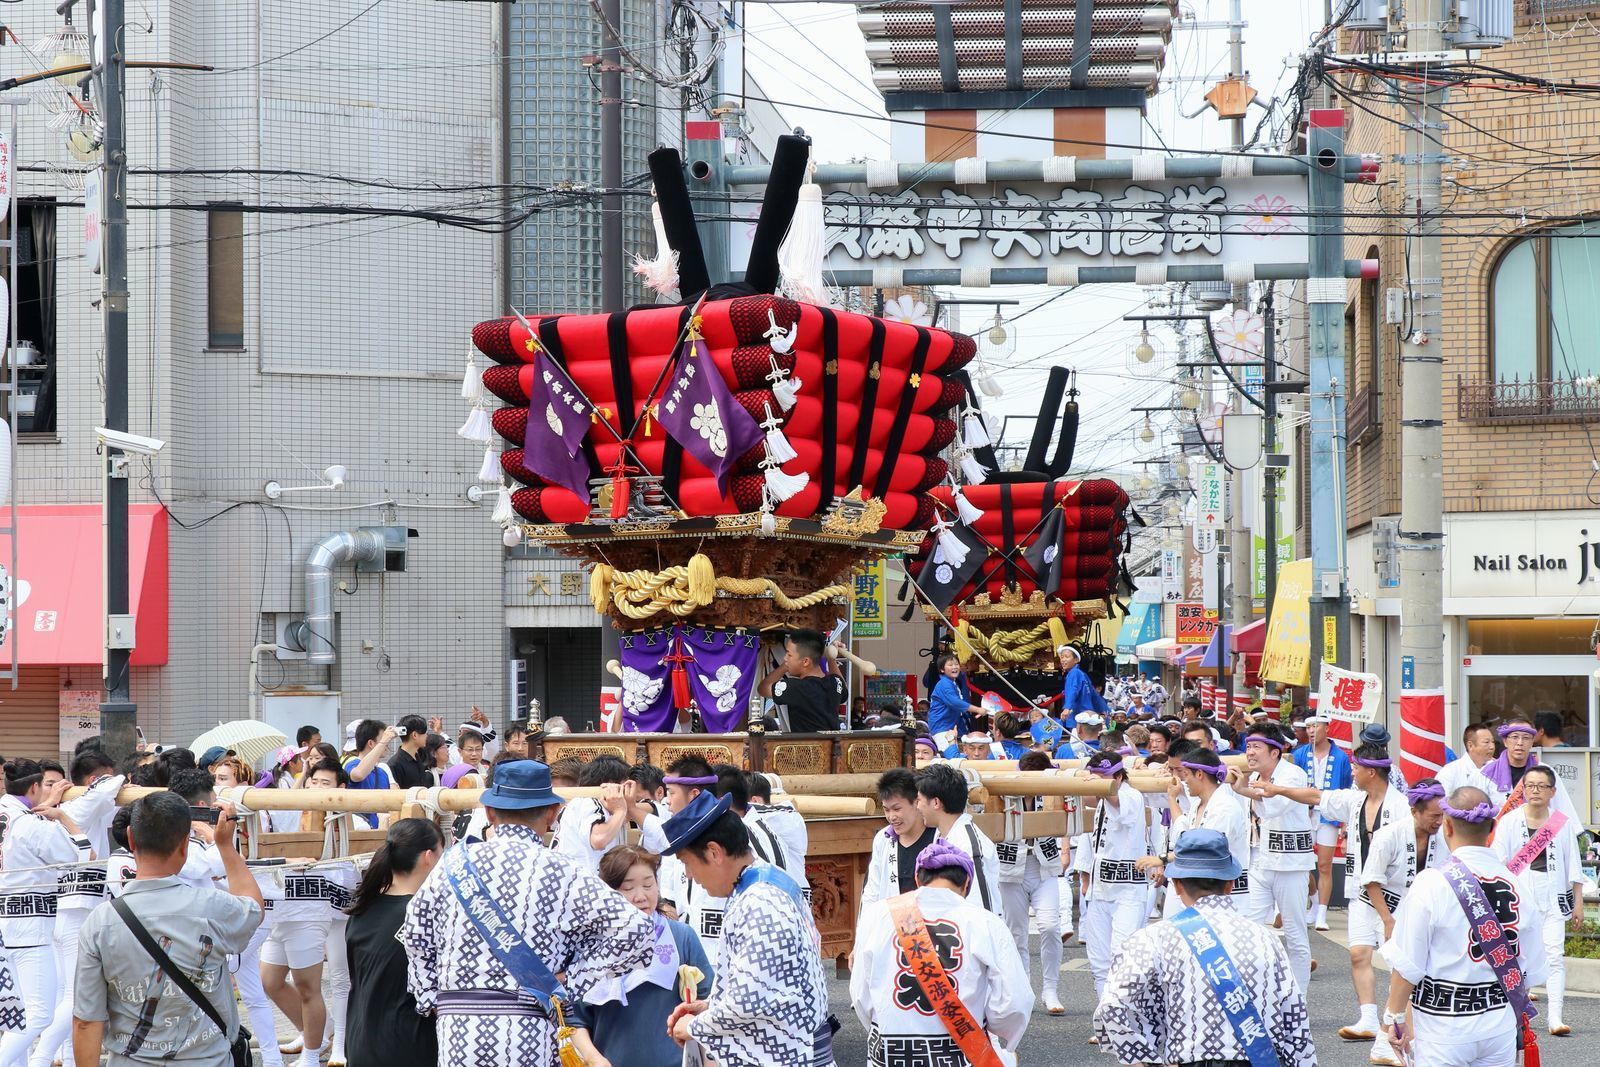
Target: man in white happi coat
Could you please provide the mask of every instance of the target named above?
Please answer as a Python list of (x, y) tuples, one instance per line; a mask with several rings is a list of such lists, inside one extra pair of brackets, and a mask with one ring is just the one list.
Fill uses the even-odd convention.
[(487, 841), (454, 845), (410, 902), (398, 938), (408, 949), (408, 988), (420, 1013), (438, 1015), (439, 1067), (468, 1067), (489, 1054), (498, 1062), (536, 1065), (556, 1062), (556, 1017), (543, 1001), (525, 992), (527, 978), (512, 974), (520, 962), (505, 946), (529, 951), (546, 972), (561, 972), (566, 994), (579, 999), (595, 984), (645, 966), (654, 948), (652, 921), (578, 861), (545, 848), (540, 837), (551, 830), (563, 801), (552, 789), (548, 767), (533, 760), (501, 762), (481, 800), (495, 831)]
[[(722, 764), (712, 767), (718, 780), (712, 791), (714, 795), (732, 797), (731, 810), (744, 820), (755, 856), (760, 860), (785, 870), (801, 889), (804, 897), (810, 901), (809, 884), (805, 869), (806, 839), (803, 818), (791, 808), (781, 808), (765, 805), (765, 813), (757, 813), (751, 803), (749, 778), (743, 770), (733, 765)], [(799, 822), (799, 838), (794, 837), (795, 822)]]
[[(1059, 934), (1062, 855), (1057, 833), (997, 842), (1000, 889), (1006, 921), (1018, 952), (1025, 964), (1029, 957), (1030, 907), (1040, 929), (1041, 999), (1049, 1015), (1063, 1015), (1065, 1010), (1059, 999), (1058, 984), (1064, 945)], [(1045, 810), (1043, 797), (1005, 797), (1006, 811), (1019, 817), (1025, 812)], [(1055, 773), (1049, 755), (1030, 751), (1019, 760), (1019, 770)], [(1064, 826), (1064, 814), (1058, 808), (1053, 812), (1058, 829)]]
[[(1525, 716), (1513, 715), (1496, 730), (1505, 747), (1501, 755), (1483, 765), (1479, 772), (1495, 787), (1489, 797), (1499, 806), (1501, 815), (1525, 802), (1525, 794), (1520, 785), (1527, 768), (1540, 764), (1539, 757), (1533, 752), (1533, 743), (1538, 731)], [(1583, 825), (1582, 818), (1563, 782), (1558, 775), (1551, 807), (1565, 815), (1568, 823), (1567, 831), (1575, 836)]]
[(1146, 917), (1148, 879), (1138, 862), (1148, 855), (1146, 807), (1142, 795), (1128, 784), (1122, 757), (1114, 752), (1099, 752), (1090, 758), (1083, 771), (1096, 779), (1110, 783), (1111, 791), (1100, 799), (1094, 813), (1088, 846), (1092, 854), (1089, 887), (1080, 927), (1097, 993), (1102, 989), (1116, 951), (1143, 924)]
[[(1210, 829), (1223, 834), (1239, 871), (1231, 890), (1237, 904), (1248, 906), (1248, 867), (1250, 859), (1250, 832), (1245, 806), (1234, 793), (1223, 784), (1227, 775), (1226, 766), (1215, 753), (1201, 749), (1189, 749), (1167, 764), (1174, 780), (1168, 791), (1170, 827), (1169, 840), (1175, 843), (1182, 834), (1193, 829)], [(1140, 862), (1156, 880), (1166, 879), (1165, 865), (1172, 859), (1170, 846), (1167, 855)], [(1162, 917), (1169, 918), (1184, 907), (1168, 879)], [(1185, 797), (1190, 802), (1186, 809), (1183, 803)]]
[(58, 901), (58, 879), (64, 870), (40, 869), (75, 864), (80, 854), (68, 829), (66, 813), (58, 806), (71, 782), (63, 778), (46, 793), (40, 764), (28, 759), (16, 759), (5, 764), (5, 795), (0, 798), (0, 943), (9, 951), (25, 1007), (25, 1028), (6, 1033), (0, 1041), (0, 1066), (24, 1067), (31, 1045), (49, 1028), (61, 1004), (60, 983), (71, 983), (71, 975), (58, 975), (54, 939)]
[(1345, 827), (1345, 882), (1349, 903), (1347, 942), (1358, 1009), (1357, 1021), (1338, 1030), (1344, 1040), (1374, 1042), (1368, 1061), (1387, 1067), (1401, 1067), (1380, 1028), (1372, 955), (1382, 940), (1378, 914), (1359, 888), (1361, 871), (1373, 837), (1386, 826), (1406, 821), (1410, 812), (1406, 794), (1392, 787), (1390, 780), (1391, 760), (1387, 747), (1370, 743), (1357, 746), (1350, 760), (1353, 788), (1333, 790), (1284, 790), (1283, 795), (1315, 806), (1322, 819)]
[(1557, 775), (1548, 766), (1529, 767), (1522, 781), (1527, 803), (1500, 817), (1493, 841), (1494, 851), (1513, 873), (1523, 879), (1529, 891), (1523, 896), (1525, 936), (1542, 938), (1549, 971), (1545, 983), (1548, 999), (1546, 1027), (1551, 1036), (1568, 1036), (1572, 1032), (1563, 1020), (1565, 984), (1564, 945), (1568, 924), (1575, 930), (1581, 929), (1583, 879), (1576, 838), (1566, 825), (1566, 816), (1552, 808)]
[[(856, 931), (850, 999), (868, 1034), (869, 1067), (896, 1067), (903, 1064), (968, 1064), (962, 1045), (988, 1041), (1003, 1064), (1015, 1064), (1015, 1050), (1028, 1025), (1033, 999), (1027, 967), (1004, 923), (968, 896), (975, 873), (970, 855), (947, 842), (936, 842), (918, 855), (916, 875), (919, 889), (863, 907)], [(926, 967), (914, 943), (903, 944), (896, 915), (920, 917), (937, 958), (937, 969)], [(973, 1027), (954, 1010), (946, 1011), (934, 998), (942, 974), (946, 995), (953, 990)]]
[(1456, 759), (1445, 764), (1438, 773), (1437, 780), (1447, 794), (1463, 786), (1471, 786), (1482, 789), (1493, 799), (1498, 795), (1493, 785), (1481, 770), (1496, 758), (1496, 744), (1494, 730), (1485, 723), (1471, 723), (1464, 728), (1462, 738), (1464, 753)]
[(809, 849), (809, 836), (804, 817), (789, 803), (774, 803), (772, 782), (765, 774), (748, 771), (745, 775), (750, 798), (746, 821), (753, 834), (759, 829), (777, 854), (781, 853), (783, 861), (774, 860), (794, 877), (810, 899), (809, 882), (806, 872), (806, 859)]
[(1252, 836), (1252, 854), (1250, 868), (1250, 918), (1270, 927), (1275, 913), (1281, 916), (1285, 945), (1297, 983), (1303, 992), (1309, 984), (1311, 962), (1309, 938), (1304, 916), (1308, 872), (1315, 869), (1314, 832), (1309, 806), (1286, 795), (1287, 790), (1306, 790), (1308, 783), (1305, 773), (1283, 756), (1289, 743), (1279, 727), (1266, 722), (1249, 728), (1244, 738), (1248, 777), (1239, 776), (1234, 791), (1249, 801)]
[(777, 1064), (805, 1067), (832, 1064), (831, 1027), (827, 1019), (827, 994), (820, 961), (820, 938), (798, 884), (783, 869), (755, 859), (744, 821), (731, 811), (731, 797), (702, 793), (663, 824), (669, 853), (680, 857), (691, 880), (727, 902), (721, 956), (709, 997), (681, 1005), (668, 1020), (668, 1030), (681, 1045), (694, 1040), (716, 1067), (766, 1067)]
[[(1481, 789), (1462, 787), (1440, 802), (1445, 815), (1444, 836), (1453, 856), (1445, 868), (1421, 870), (1396, 912), (1392, 937), (1381, 948), (1391, 968), (1388, 998), (1381, 1022), (1390, 1032), (1394, 1047), (1411, 1063), (1428, 1067), (1510, 1067), (1517, 1062), (1517, 1036), (1521, 1025), (1506, 989), (1472, 927), (1475, 922), (1492, 934), (1503, 934), (1509, 952), (1504, 964), (1518, 966), (1515, 983), (1524, 989), (1543, 982), (1546, 965), (1540, 930), (1528, 928), (1527, 882), (1514, 876), (1489, 846), (1497, 807)], [(1447, 875), (1457, 861), (1481, 887), (1488, 911), (1479, 919), (1469, 919), (1469, 911)]]
[(49, 1028), (41, 1037), (30, 1061), (30, 1067), (51, 1067), (52, 1060), (59, 1058), (64, 1067), (76, 1067), (70, 1038), (79, 932), (89, 913), (106, 899), (105, 861), (111, 852), (109, 828), (117, 809), (116, 799), (125, 778), (112, 773), (115, 763), (99, 749), (88, 749), (74, 758), (71, 769), (73, 783), (87, 790), (81, 795), (60, 805), (78, 855), (77, 866), (62, 873), (59, 882), (59, 902), (54, 931), (59, 1007)]
[(1410, 816), (1386, 826), (1374, 836), (1365, 855), (1359, 879), (1359, 889), (1377, 914), (1381, 931), (1380, 944), (1392, 936), (1394, 913), (1420, 870), (1439, 868), (1449, 859), (1449, 849), (1442, 835), (1443, 814), (1441, 803), (1447, 794), (1436, 778), (1420, 779), (1407, 793)]
[(1227, 1065), (1274, 1061), (1286, 1067), (1314, 1067), (1317, 1062), (1305, 998), (1291, 973), (1286, 955), (1272, 932), (1238, 913), (1229, 886), (1241, 869), (1225, 834), (1201, 827), (1178, 835), (1166, 872), (1184, 908), (1176, 915), (1135, 932), (1121, 947), (1099, 999), (1094, 1018), (1094, 1037), (1120, 1064)]
[(884, 831), (874, 835), (871, 856), (861, 896), (861, 907), (916, 889), (915, 858), (937, 838), (937, 830), (925, 823), (917, 803), (918, 795), (915, 776), (908, 768), (892, 768), (881, 775), (877, 783), (878, 799), (887, 824)]
[(985, 909), (1004, 917), (1003, 903), (999, 889), (999, 867), (995, 844), (975, 826), (967, 812), (968, 785), (960, 772), (948, 764), (932, 764), (917, 771), (915, 775), (918, 793), (918, 807), (925, 823), (936, 828), (936, 840), (947, 840), (973, 857), (978, 900)]

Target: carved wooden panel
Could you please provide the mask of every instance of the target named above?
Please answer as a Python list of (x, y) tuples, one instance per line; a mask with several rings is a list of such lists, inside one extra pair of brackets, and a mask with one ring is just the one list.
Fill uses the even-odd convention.
[(879, 773), (902, 765), (903, 742), (898, 736), (893, 739), (850, 741), (844, 743), (843, 764), (843, 773)]
[(784, 776), (795, 774), (826, 774), (831, 772), (830, 760), (833, 742), (827, 740), (813, 741), (779, 741), (768, 738), (766, 745), (765, 769)]
[(587, 739), (579, 741), (569, 741), (559, 738), (545, 740), (543, 748), (547, 758), (547, 763), (566, 758), (574, 758), (587, 762), (601, 755), (611, 755), (616, 756), (631, 764), (634, 762), (634, 746), (630, 744), (597, 743)]
[(853, 945), (859, 894), (865, 873), (864, 859), (859, 856), (843, 856), (824, 860), (807, 860), (807, 874), (812, 894), (812, 911), (822, 940), (822, 955), (824, 959), (837, 958), (848, 954)]
[(714, 765), (721, 763), (742, 765), (743, 744), (664, 742), (651, 742), (648, 746), (649, 762), (664, 770), (672, 763), (683, 756), (699, 756)]

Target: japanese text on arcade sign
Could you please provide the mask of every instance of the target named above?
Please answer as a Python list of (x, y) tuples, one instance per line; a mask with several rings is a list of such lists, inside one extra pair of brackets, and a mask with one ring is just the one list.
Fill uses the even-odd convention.
[(1175, 642), (1180, 645), (1203, 645), (1209, 643), (1218, 624), (1215, 614), (1207, 609), (1202, 602), (1180, 602), (1176, 606)]
[(886, 606), (884, 572), (884, 562), (880, 557), (864, 565), (864, 571), (854, 577), (852, 591), (853, 618), (852, 623), (852, 634), (856, 639), (884, 637)]
[(1097, 182), (1070, 186), (1009, 182), (990, 196), (972, 197), (955, 189), (930, 187), (893, 194), (836, 190), (825, 197), (825, 254), (829, 270), (849, 269), (874, 260), (897, 260), (905, 267), (1065, 265), (1108, 266), (1118, 262), (1204, 263), (1218, 261), (1301, 263), (1306, 257), (1307, 182), (1302, 178), (1257, 176), (1249, 178)]

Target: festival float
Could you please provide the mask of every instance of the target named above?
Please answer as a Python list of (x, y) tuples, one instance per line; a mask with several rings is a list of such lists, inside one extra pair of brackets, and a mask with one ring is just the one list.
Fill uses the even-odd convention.
[(1062, 690), (1057, 648), (1072, 643), (1091, 672), (1105, 657), (1097, 655), (1090, 634), (1093, 622), (1111, 616), (1127, 583), (1120, 562), (1127, 534), (1128, 495), (1111, 479), (1068, 480), (1078, 429), (1077, 391), (1067, 368), (1053, 367), (1051, 371), (1022, 470), (996, 471), (987, 423), (975, 391), (969, 391), (963, 417), (961, 460), (969, 485), (936, 487), (931, 494), (938, 512), (932, 533), (910, 564), (926, 617), (946, 626), (972, 686), (988, 694), (988, 705), (1000, 708), (1046, 702)]
[(525, 538), (582, 560), (590, 567), (590, 598), (620, 634), (621, 715), (607, 733), (535, 738), (546, 758), (610, 752), (663, 765), (684, 751), (780, 773), (872, 772), (909, 761), (911, 739), (897, 732), (766, 736), (755, 709), (764, 656), (790, 627), (831, 633), (847, 614), (852, 573), (874, 557), (915, 552), (938, 515), (937, 489), (953, 480), (943, 452), (955, 441), (966, 366), (977, 351), (970, 337), (837, 309), (823, 302), (821, 193), (807, 178), (809, 141), (787, 135), (779, 141), (742, 281), (716, 281), (709, 276), (678, 154), (666, 148), (651, 155), (659, 256), (638, 268), (656, 291), (677, 290), (681, 299), (613, 314), (516, 314), (478, 324), (472, 342), (493, 363), (479, 375), (471, 366), (462, 393), (474, 406), (459, 434), (486, 447), (482, 477), (501, 483), (495, 517), (512, 546)]

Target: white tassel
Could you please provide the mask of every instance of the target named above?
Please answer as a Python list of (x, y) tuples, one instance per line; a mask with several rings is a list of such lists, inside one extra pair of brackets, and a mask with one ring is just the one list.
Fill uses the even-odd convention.
[(933, 525), (937, 540), (936, 555), (953, 568), (960, 569), (966, 560), (969, 550), (968, 546), (954, 534), (950, 523), (940, 520)]
[(987, 428), (980, 412), (974, 408), (968, 408), (963, 418), (963, 442), (966, 447), (972, 449), (985, 448), (991, 446), (992, 442)]
[(498, 454), (491, 445), (486, 446), (483, 461), (477, 476), (478, 482), (491, 484), (501, 481), (503, 476)]
[(984, 516), (985, 512), (974, 505), (966, 498), (960, 487), (954, 487), (953, 496), (960, 522), (964, 525), (971, 526)]
[(797, 206), (787, 234), (779, 250), (781, 291), (799, 301), (816, 304), (827, 303), (827, 292), (823, 277), (823, 247), (825, 235), (824, 207), (820, 189), (809, 177), (799, 191)]
[(457, 432), (458, 436), (475, 444), (488, 445), (492, 441), (493, 435), (492, 425), (486, 408), (480, 403), (473, 407), (466, 420)]
[(982, 484), (986, 478), (988, 470), (976, 457), (971, 451), (963, 449), (960, 453), (960, 464), (965, 482), (970, 485)]
[(772, 412), (770, 406), (764, 405), (767, 418), (761, 423), (766, 432), (765, 443), (766, 453), (769, 459), (780, 465), (798, 457), (798, 453), (794, 449), (783, 432), (781, 421)]
[(999, 397), (1004, 395), (1004, 388), (985, 363), (980, 360), (972, 377), (973, 383), (979, 392), (988, 397)]
[(774, 506), (770, 494), (764, 484), (763, 489), (763, 497), (761, 506), (760, 533), (764, 536), (773, 536), (777, 531), (777, 524), (773, 510)]
[(656, 247), (656, 253), (653, 258), (635, 257), (634, 272), (642, 278), (645, 286), (655, 292), (664, 296), (676, 293), (679, 285), (678, 266), (678, 254), (671, 249), (666, 236), (659, 203), (653, 201), (651, 208)]
[(780, 466), (775, 464), (763, 464), (766, 488), (774, 500), (780, 503), (788, 500), (807, 487), (809, 483), (809, 473), (803, 471), (796, 475), (790, 475), (783, 472)]
[(475, 404), (480, 403), (484, 398), (484, 390), (481, 377), (472, 354), (468, 352), (464, 376), (461, 391), (461, 396), (464, 401)]
[(798, 378), (793, 378), (776, 360), (774, 356), (769, 356), (770, 370), (766, 378), (782, 411), (791, 411), (796, 402), (802, 383)]
[(515, 515), (512, 505), (512, 499), (509, 487), (502, 481), (498, 491), (496, 505), (491, 516), (491, 522), (503, 526), (515, 522)]

